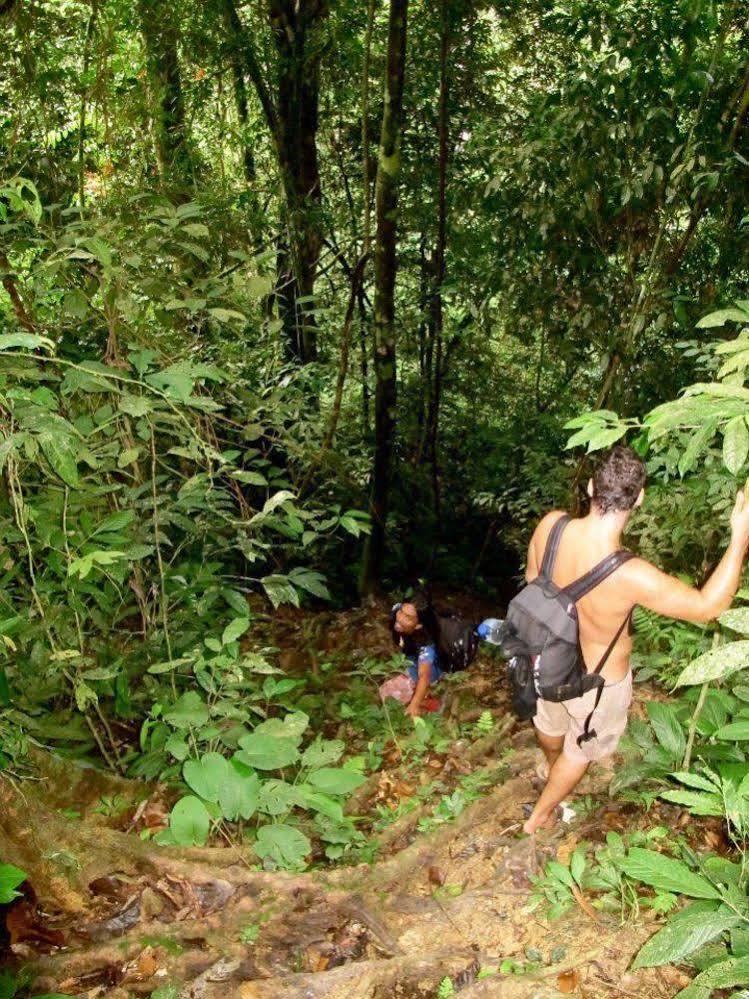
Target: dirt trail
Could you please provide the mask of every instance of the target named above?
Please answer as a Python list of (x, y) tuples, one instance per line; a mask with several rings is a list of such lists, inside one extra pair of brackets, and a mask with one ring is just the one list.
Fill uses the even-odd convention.
[[(571, 993), (591, 999), (627, 996), (670, 999), (687, 980), (673, 967), (626, 972), (632, 958), (652, 930), (594, 911), (583, 897), (580, 906), (552, 924), (526, 908), (532, 889), (528, 874), (554, 856), (565, 861), (580, 840), (599, 838), (606, 819), (623, 828), (628, 821), (608, 799), (605, 773), (590, 777), (584, 789), (600, 806), (532, 842), (518, 833), (523, 804), (533, 800), (536, 754), (530, 729), (512, 722), (498, 680), (498, 664), (485, 655), (449, 694), (447, 712), (459, 717), (489, 711), (496, 718), (492, 731), (471, 743), (455, 743), (449, 756), (434, 760), (444, 786), (455, 787), (456, 774), (484, 770), (490, 789), (457, 817), (425, 835), (417, 827), (428, 806), (420, 805), (383, 829), (369, 829), (379, 840), (385, 858), (374, 864), (290, 874), (259, 870), (252, 856), (231, 847), (184, 850), (161, 848), (107, 825), (94, 807), (103, 794), (129, 796), (143, 787), (54, 760), (43, 761), (46, 782), (16, 785), (0, 780), (0, 856), (27, 871), (39, 904), (31, 896), (14, 909), (13, 959), (33, 970), (37, 992), (56, 992), (94, 999), (126, 999), (158, 993), (166, 999), (434, 999), (445, 977), (459, 996), (537, 999)], [(315, 667), (332, 650), (344, 660), (364, 655), (390, 656), (391, 647), (382, 606), (311, 619), (292, 611), (277, 618), (275, 645), (305, 652), (283, 666), (289, 672)], [(353, 813), (363, 814), (398, 770), (384, 765), (348, 804)], [(535, 974), (496, 973), (480, 981), (479, 971), (498, 968), (506, 960), (541, 962)], [(70, 823), (59, 810), (73, 805), (83, 820)]]
[[(109, 873), (112, 890), (122, 889), (119, 914), (100, 923), (86, 921), (68, 937), (69, 950), (33, 959), (37, 989), (112, 999), (149, 995), (160, 986), (175, 984), (179, 999), (370, 999), (435, 997), (441, 981), (448, 976), (461, 996), (541, 997), (560, 996), (560, 986), (592, 999), (621, 995), (671, 997), (683, 983), (673, 969), (626, 971), (632, 957), (649, 933), (648, 928), (619, 925), (619, 920), (580, 908), (548, 926), (540, 916), (524, 911), (530, 893), (529, 868), (564, 851), (586, 836), (586, 819), (572, 820), (536, 843), (517, 838), (516, 826), (523, 803), (532, 798), (531, 775), (536, 757), (526, 729), (515, 736), (505, 780), (451, 823), (415, 841), (381, 863), (296, 875), (250, 871), (232, 849), (177, 852), (152, 848), (125, 851)], [(520, 960), (533, 949), (546, 959), (556, 950), (556, 962), (534, 975), (496, 975), (477, 982), (479, 969), (496, 968), (506, 957)], [(589, 793), (605, 795), (605, 782), (589, 786)], [(250, 943), (246, 927), (257, 926), (257, 938)], [(104, 856), (112, 862), (112, 839)]]

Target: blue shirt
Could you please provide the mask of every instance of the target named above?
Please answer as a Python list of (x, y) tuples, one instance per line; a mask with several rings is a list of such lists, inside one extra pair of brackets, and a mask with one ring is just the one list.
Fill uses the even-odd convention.
[(434, 645), (431, 644), (420, 647), (417, 654), (409, 657), (411, 664), (406, 671), (410, 678), (416, 682), (419, 678), (419, 666), (423, 664), (428, 664), (430, 668), (429, 679), (430, 684), (436, 683), (441, 677), (442, 673), (439, 668), (438, 663), (437, 651)]

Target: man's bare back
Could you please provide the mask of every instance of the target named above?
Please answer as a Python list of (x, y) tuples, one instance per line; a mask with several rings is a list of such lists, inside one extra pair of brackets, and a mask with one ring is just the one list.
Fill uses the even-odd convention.
[[(731, 535), (727, 549), (708, 581), (699, 590), (663, 572), (642, 558), (631, 558), (577, 604), (581, 650), (588, 670), (595, 669), (622, 624), (637, 604), (668, 617), (697, 622), (709, 622), (729, 607), (738, 587), (749, 540), (749, 498), (740, 490), (730, 518)], [(581, 718), (591, 709), (580, 699), (549, 706), (539, 698), (539, 710), (534, 721), (536, 736), (548, 764), (548, 782), (523, 829), (530, 833), (552, 821), (554, 809), (578, 784), (590, 762), (613, 752), (624, 727), (631, 694), (621, 690), (624, 679), (631, 688), (629, 673), (631, 638), (626, 627), (602, 670), (606, 685), (601, 702), (601, 718), (608, 717), (609, 731), (602, 728), (597, 741), (587, 742), (584, 750), (576, 748), (573, 737)], [(588, 487), (592, 507), (587, 516), (570, 521), (563, 532), (553, 571), (553, 581), (563, 587), (578, 579), (601, 560), (622, 547), (622, 536), (633, 510), (643, 502), (645, 473), (641, 460), (628, 448), (617, 446), (604, 459)], [(563, 512), (554, 510), (540, 521), (529, 544), (526, 575), (528, 582), (538, 575), (551, 530)], [(606, 698), (611, 702), (608, 715), (603, 709)]]

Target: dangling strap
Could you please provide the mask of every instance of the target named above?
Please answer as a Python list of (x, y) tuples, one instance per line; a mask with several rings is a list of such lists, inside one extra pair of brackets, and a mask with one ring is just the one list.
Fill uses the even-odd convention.
[(563, 531), (571, 519), (570, 515), (564, 513), (555, 523), (549, 535), (540, 570), (540, 575), (550, 579), (552, 574)]
[(635, 556), (627, 550), (621, 549), (609, 555), (602, 560), (588, 572), (565, 588), (565, 593), (574, 604), (581, 599), (601, 583), (620, 566)]
[[(587, 717), (585, 721), (583, 731), (576, 741), (579, 747), (584, 742), (597, 737), (597, 731), (589, 729), (593, 715), (599, 704), (605, 684), (602, 681), (598, 686), (594, 705)], [(596, 667), (593, 671), (593, 675), (599, 676), (614, 649), (630, 619), (632, 613), (630, 612), (619, 627), (608, 647)]]

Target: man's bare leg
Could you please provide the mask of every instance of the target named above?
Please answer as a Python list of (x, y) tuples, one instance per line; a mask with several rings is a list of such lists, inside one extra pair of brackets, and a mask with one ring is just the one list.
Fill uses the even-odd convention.
[(560, 755), (561, 754), (564, 741), (564, 736), (551, 736), (546, 734), (535, 728), (535, 732), (536, 740), (543, 752), (547, 762), (549, 772)]
[(551, 767), (547, 783), (528, 820), (524, 823), (523, 830), (527, 833), (532, 833), (549, 822), (554, 810), (578, 784), (587, 770), (588, 763), (577, 763), (570, 760), (562, 752)]

